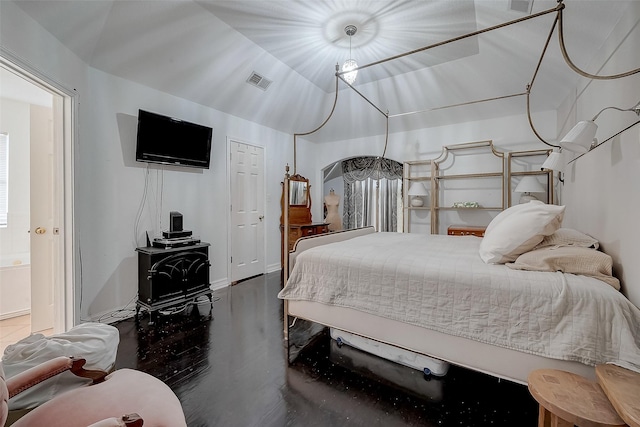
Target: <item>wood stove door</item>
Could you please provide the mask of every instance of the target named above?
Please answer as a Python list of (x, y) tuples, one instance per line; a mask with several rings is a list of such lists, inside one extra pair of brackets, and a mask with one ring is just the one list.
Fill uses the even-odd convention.
[(198, 251), (187, 251), (164, 257), (153, 264), (149, 270), (150, 292), (151, 304), (184, 298), (203, 290), (209, 288), (209, 262), (206, 247), (204, 252)]

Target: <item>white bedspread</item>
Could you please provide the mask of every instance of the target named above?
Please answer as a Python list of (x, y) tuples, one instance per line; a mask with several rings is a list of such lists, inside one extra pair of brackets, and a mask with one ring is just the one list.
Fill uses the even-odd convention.
[(286, 286), (278, 296), (283, 299), (312, 301), (351, 308), (442, 332), (520, 351), (557, 359), (578, 361), (585, 364), (613, 363), (640, 372), (640, 310), (612, 287), (596, 279), (570, 274), (513, 270), (503, 265), (486, 265), (478, 255), (480, 239), (472, 236), (454, 236), (399, 233), (374, 233), (369, 235), (310, 249), (299, 255)]

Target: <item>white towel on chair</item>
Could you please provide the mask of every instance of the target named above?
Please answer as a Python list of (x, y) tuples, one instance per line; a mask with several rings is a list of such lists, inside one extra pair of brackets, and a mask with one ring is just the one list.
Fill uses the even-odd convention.
[[(7, 379), (41, 363), (60, 356), (75, 356), (86, 360), (85, 368), (109, 371), (114, 367), (119, 341), (119, 332), (117, 328), (109, 325), (97, 323), (85, 323), (74, 327), (67, 332), (46, 337), (41, 334), (33, 334), (6, 348), (2, 358), (2, 364)], [(14, 410), (38, 407), (56, 395), (77, 387), (88, 385), (92, 381), (77, 377), (70, 372), (65, 372), (36, 385), (9, 400), (9, 409)]]

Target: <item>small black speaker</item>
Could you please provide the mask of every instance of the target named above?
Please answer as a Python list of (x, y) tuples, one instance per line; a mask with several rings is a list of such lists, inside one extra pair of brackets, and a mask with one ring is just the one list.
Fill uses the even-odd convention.
[(182, 214), (176, 211), (171, 211), (170, 214), (170, 230), (171, 232), (178, 231), (182, 231), (183, 229), (183, 218)]

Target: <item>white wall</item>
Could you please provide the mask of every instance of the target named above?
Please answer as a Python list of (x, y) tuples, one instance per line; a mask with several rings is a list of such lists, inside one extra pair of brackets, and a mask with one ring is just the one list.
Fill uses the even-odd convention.
[[(614, 274), (622, 281), (622, 290), (635, 305), (640, 307), (640, 230), (638, 226), (638, 213), (640, 209), (640, 125), (637, 125), (621, 135), (589, 152), (567, 166), (562, 200), (567, 206), (564, 224), (588, 233), (600, 240), (603, 251), (614, 257)], [(640, 73), (629, 77), (614, 80), (594, 81), (580, 78), (575, 95), (568, 100), (559, 112), (558, 122), (563, 126), (562, 135), (579, 120), (589, 120), (601, 109), (608, 106), (628, 108), (640, 101)], [(640, 67), (640, 3), (634, 2), (610, 36), (604, 48), (596, 52), (595, 58), (583, 69), (602, 75), (616, 74)], [(600, 142), (640, 119), (632, 113), (607, 110), (597, 119), (598, 129), (596, 136)]]
[[(144, 243), (143, 233), (148, 227), (160, 232), (159, 217), (165, 229), (170, 210), (183, 212), (185, 228), (193, 230), (203, 240), (211, 243), (211, 281), (217, 286), (227, 284), (228, 253), (227, 248), (228, 219), (227, 160), (227, 136), (265, 147), (266, 177), (266, 262), (269, 269), (279, 268), (280, 254), (279, 207), (280, 187), (286, 162), (292, 163), (292, 145), (290, 136), (185, 100), (104, 73), (89, 67), (12, 3), (1, 2), (0, 40), (2, 47), (55, 82), (77, 93), (78, 109), (77, 125), (78, 139), (75, 148), (75, 230), (78, 247), (76, 271), (76, 320), (94, 318), (106, 312), (123, 307), (137, 293), (137, 261), (135, 247)], [(163, 173), (151, 167), (149, 201), (142, 214), (138, 234), (134, 236), (134, 227), (144, 188), (146, 166), (135, 162), (135, 134), (139, 107), (211, 126), (214, 130), (211, 169), (203, 171), (165, 167)], [(162, 177), (164, 182), (162, 196), (156, 192)]]
[[(192, 231), (202, 240), (210, 243), (211, 279), (215, 286), (228, 285), (227, 268), (229, 260), (227, 249), (228, 216), (229, 212), (227, 170), (228, 164), (228, 137), (265, 147), (266, 155), (266, 181), (267, 201), (266, 214), (267, 266), (279, 266), (279, 202), (281, 174), (284, 168), (289, 136), (158, 91), (91, 69), (89, 73), (88, 98), (97, 101), (81, 116), (88, 125), (82, 132), (81, 139), (89, 142), (76, 157), (77, 176), (89, 178), (78, 181), (76, 196), (79, 229), (83, 253), (90, 250), (90, 256), (83, 256), (84, 280), (89, 313), (101, 313), (127, 302), (137, 292), (137, 259), (135, 248), (144, 244), (144, 231), (149, 230), (152, 238), (168, 228), (169, 211), (178, 211), (183, 214), (184, 228)], [(139, 108), (214, 127), (210, 170), (150, 166), (147, 201), (135, 235), (136, 216), (143, 197), (147, 165), (135, 162), (137, 114)], [(100, 287), (90, 288), (88, 283), (102, 283)], [(162, 196), (158, 191), (163, 186)]]
[[(32, 19), (23, 13), (21, 9), (11, 2), (0, 1), (0, 45), (5, 52), (17, 57), (33, 69), (38, 70), (58, 86), (64, 87), (75, 92), (77, 96), (76, 103), (81, 103), (86, 92), (86, 75), (89, 69), (79, 58), (61, 44)], [(77, 280), (74, 299), (76, 315), (75, 322), (77, 323), (80, 317), (78, 308), (80, 291), (79, 284), (80, 271), (77, 267), (75, 271), (71, 273)], [(82, 119), (78, 118), (78, 126), (82, 127)], [(80, 149), (80, 141), (77, 141), (76, 150)], [(80, 258), (76, 253), (76, 261)]]
[[(492, 140), (496, 148), (502, 151), (514, 151), (551, 148), (538, 140), (530, 129), (526, 114), (463, 124), (421, 129), (416, 131), (390, 134), (385, 157), (401, 162), (436, 158), (440, 155), (442, 146), (485, 140)], [(384, 150), (384, 136), (314, 144), (308, 149), (313, 151), (309, 158), (314, 159), (314, 164), (307, 167), (314, 175), (306, 175), (316, 182), (322, 182), (322, 170), (331, 164), (342, 159), (360, 156), (381, 156)], [(532, 117), (537, 130), (548, 142), (556, 141), (556, 111), (549, 111), (535, 114)], [(321, 206), (313, 206), (313, 218), (321, 217)], [(322, 188), (316, 188), (313, 194), (314, 198), (322, 197)]]

